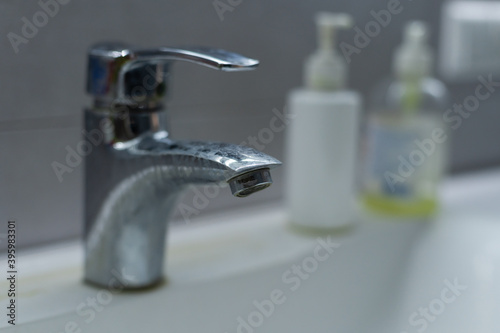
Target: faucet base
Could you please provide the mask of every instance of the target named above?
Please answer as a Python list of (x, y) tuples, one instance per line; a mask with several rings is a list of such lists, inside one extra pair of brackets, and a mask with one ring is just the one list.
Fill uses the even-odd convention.
[(116, 280), (111, 280), (111, 283), (106, 284), (102, 284), (86, 278), (82, 279), (84, 283), (92, 287), (99, 288), (103, 288), (113, 293), (114, 292), (119, 293), (117, 292), (127, 291), (131, 292), (138, 291), (145, 291), (155, 289), (163, 286), (169, 283), (168, 277), (160, 277), (156, 280), (144, 285), (138, 285), (130, 284), (132, 281), (128, 281), (122, 277), (118, 278), (117, 276)]

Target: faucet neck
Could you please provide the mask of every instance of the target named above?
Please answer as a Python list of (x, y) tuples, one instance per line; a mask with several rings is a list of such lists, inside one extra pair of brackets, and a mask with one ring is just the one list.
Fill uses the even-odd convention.
[(135, 108), (128, 105), (118, 104), (112, 105), (106, 104), (102, 104), (96, 101), (93, 108), (86, 110), (85, 127), (87, 132), (98, 131), (103, 135), (105, 144), (125, 143), (135, 139), (146, 133), (166, 131), (166, 113), (160, 104), (155, 108)]
[(93, 100), (93, 109), (105, 109), (110, 112), (119, 113), (139, 113), (148, 112), (165, 111), (165, 106), (161, 101), (141, 100), (119, 99), (120, 98), (111, 99), (98, 97)]

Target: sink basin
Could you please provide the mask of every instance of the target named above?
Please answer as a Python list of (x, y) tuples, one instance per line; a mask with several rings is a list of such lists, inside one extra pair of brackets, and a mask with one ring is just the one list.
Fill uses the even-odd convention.
[[(130, 292), (95, 288), (82, 283), (82, 251), (79, 243), (64, 244), (32, 253), (23, 253), (19, 258), (18, 320), (15, 329), (2, 320), (0, 326), (3, 332), (123, 332), (146, 331), (241, 333), (264, 332), (371, 332), (500, 332), (500, 321), (495, 316), (500, 308), (500, 230), (500, 171), (450, 179), (443, 185), (443, 211), (434, 222), (415, 221), (402, 223), (362, 216), (351, 232), (321, 238), (298, 234), (289, 229), (284, 209), (274, 206), (265, 206), (218, 216), (209, 216), (205, 224), (173, 228), (170, 235), (165, 283), (155, 289)], [(5, 309), (7, 299), (3, 292), (0, 296), (0, 307)], [(7, 284), (1, 281), (0, 290), (6, 290)]]
[(398, 311), (394, 318), (394, 332), (500, 332), (500, 320), (497, 315), (500, 311), (500, 258), (500, 172), (490, 172), (460, 178), (447, 184), (444, 189), (445, 205), (442, 214), (436, 223), (430, 225), (417, 242), (409, 259), (407, 273), (399, 293)]

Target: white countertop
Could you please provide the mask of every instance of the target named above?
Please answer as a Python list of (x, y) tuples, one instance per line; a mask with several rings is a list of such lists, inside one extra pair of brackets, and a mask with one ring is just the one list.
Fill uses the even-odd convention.
[[(124, 292), (113, 296), (113, 300), (102, 313), (89, 323), (75, 310), (89, 297), (95, 297), (99, 290), (82, 283), (83, 250), (79, 242), (66, 243), (22, 253), (18, 259), (19, 273), (18, 316), (17, 331), (2, 320), (0, 325), (6, 332), (33, 332), (36, 327), (42, 332), (63, 332), (66, 324), (74, 320), (83, 331), (108, 332), (111, 327), (117, 330), (141, 326), (129, 316), (140, 316), (153, 330), (161, 325), (169, 325), (175, 332), (193, 332), (202, 328), (206, 332), (216, 332), (221, 327), (236, 328), (238, 313), (246, 312), (254, 297), (261, 297), (284, 283), (279, 281), (282, 273), (311, 253), (318, 244), (316, 238), (298, 234), (289, 230), (285, 212), (279, 205), (246, 208), (233, 212), (207, 216), (204, 223), (171, 228), (169, 236), (166, 271), (168, 283), (152, 290), (140, 292)], [(391, 288), (391, 283), (383, 274), (390, 272), (397, 274), (406, 259), (415, 255), (407, 244), (423, 233), (450, 223), (471, 223), (462, 216), (474, 216), (478, 219), (497, 219), (500, 225), (500, 169), (448, 179), (442, 186), (443, 209), (437, 222), (429, 227), (424, 222), (397, 223), (378, 220), (361, 223), (349, 233), (333, 237), (341, 246), (330, 276), (332, 280), (331, 291), (320, 288), (323, 283), (311, 281), (294, 295), (305, 308), (314, 309), (315, 305), (306, 303), (309, 295), (335, 292), (338, 299), (325, 300), (326, 304), (315, 312), (319, 316), (327, 309), (360, 309), (359, 316), (370, 316), (369, 303), (359, 306), (359, 298), (348, 296), (363, 292), (375, 300), (380, 299), (383, 290)], [(296, 309), (293, 302), (282, 306), (287, 317), (272, 316), (269, 320), (269, 333), (293, 324), (297, 331), (310, 320), (318, 324), (322, 321), (312, 318), (299, 321), (297, 314), (304, 310)], [(354, 318), (345, 318), (339, 315), (318, 317), (324, 319), (324, 325), (339, 325), (343, 327), (355, 327)], [(216, 314), (222, 317), (198, 322), (185, 319), (194, 315), (204, 317)], [(325, 264), (311, 280), (320, 278), (330, 267)], [(0, 308), (6, 309), (6, 292), (0, 293)], [(367, 276), (368, 282), (360, 282), (365, 271), (370, 272)], [(212, 313), (213, 307), (223, 309), (224, 317), (218, 312)], [(7, 284), (2, 280), (0, 290), (6, 290)], [(374, 290), (368, 283), (374, 283), (380, 291)], [(387, 302), (397, 301), (395, 297), (387, 297)], [(354, 278), (360, 286), (350, 286)], [(162, 307), (169, 310), (163, 314)], [(339, 299), (345, 304), (337, 304)], [(185, 327), (180, 331), (176, 328)]]

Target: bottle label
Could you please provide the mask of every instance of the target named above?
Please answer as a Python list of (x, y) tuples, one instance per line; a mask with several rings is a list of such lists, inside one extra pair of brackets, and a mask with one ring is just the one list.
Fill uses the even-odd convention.
[(444, 129), (437, 117), (419, 115), (414, 117), (396, 120), (380, 118), (371, 118), (368, 125), (367, 142), (368, 146), (367, 163), (367, 177), (366, 182), (367, 190), (373, 193), (378, 193), (383, 195), (407, 199), (417, 196), (433, 195), (437, 184), (443, 173), (445, 159), (443, 154), (446, 150), (443, 143), (433, 140), (433, 131), (438, 128)]

